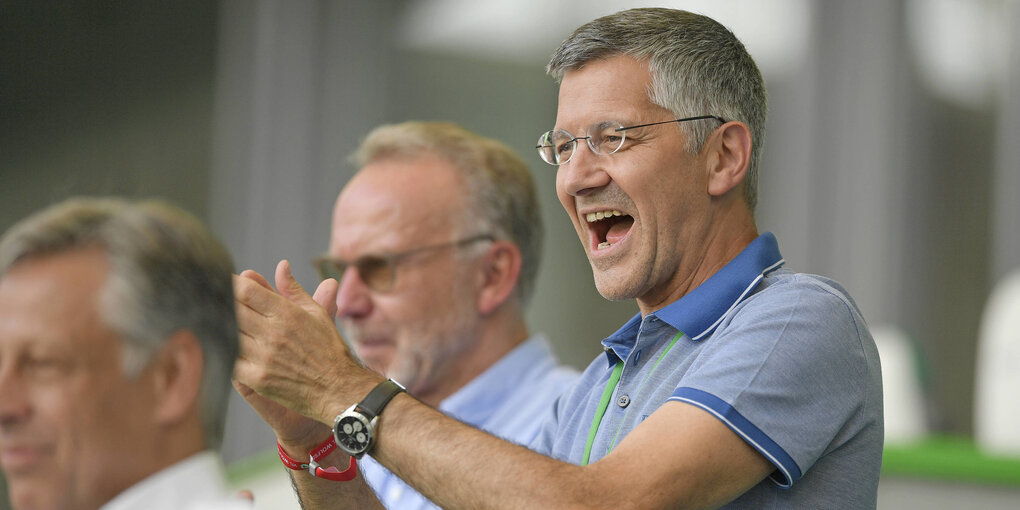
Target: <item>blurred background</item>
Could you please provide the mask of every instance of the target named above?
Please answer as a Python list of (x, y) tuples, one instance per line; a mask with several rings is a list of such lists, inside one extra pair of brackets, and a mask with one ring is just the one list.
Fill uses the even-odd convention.
[[(757, 216), (760, 229), (776, 233), (789, 268), (832, 276), (849, 289), (877, 334), (892, 344), (884, 369), (906, 387), (904, 401), (886, 408), (903, 424), (889, 426), (892, 443), (934, 435), (973, 438), (983, 314), (995, 286), (1020, 265), (1020, 2), (1009, 0), (883, 0), (856, 2), (791, 0), (676, 1), (672, 2), (493, 0), (352, 1), (128, 0), (47, 2), (6, 0), (0, 2), (0, 232), (32, 211), (76, 194), (167, 198), (204, 218), (231, 249), (238, 267), (270, 274), (279, 258), (292, 259), (298, 279), (309, 288), (317, 283), (309, 261), (326, 248), (333, 200), (354, 169), (345, 161), (363, 135), (378, 124), (412, 119), (449, 120), (513, 146), (531, 164), (548, 229), (539, 284), (529, 315), (534, 330), (547, 332), (563, 360), (582, 368), (600, 349), (598, 343), (637, 311), (631, 302), (609, 303), (597, 295), (583, 251), (554, 194), (555, 171), (532, 153), (536, 137), (554, 123), (557, 91), (543, 67), (557, 44), (582, 22), (628, 7), (653, 5), (677, 7), (710, 15), (733, 30), (757, 60), (770, 92), (770, 109)], [(223, 456), (232, 462), (273, 448), (273, 434), (239, 398), (231, 406)]]

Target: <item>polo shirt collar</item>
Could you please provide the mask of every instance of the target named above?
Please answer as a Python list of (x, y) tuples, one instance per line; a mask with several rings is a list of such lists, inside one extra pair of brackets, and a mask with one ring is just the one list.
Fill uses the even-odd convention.
[[(703, 283), (678, 300), (651, 314), (678, 330), (695, 342), (707, 337), (733, 308), (753, 292), (765, 275), (786, 263), (779, 250), (777, 240), (771, 232), (765, 232), (753, 241), (734, 258)], [(635, 341), (643, 319), (638, 313), (616, 332), (602, 342), (611, 363), (626, 358)]]

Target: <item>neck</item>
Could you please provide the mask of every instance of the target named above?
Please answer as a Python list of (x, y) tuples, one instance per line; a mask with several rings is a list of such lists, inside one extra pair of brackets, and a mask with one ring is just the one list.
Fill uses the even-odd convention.
[(86, 505), (81, 508), (99, 508), (108, 501), (151, 476), (185, 459), (206, 449), (202, 440), (202, 431), (200, 425), (185, 428), (179, 423), (174, 426), (153, 425), (152, 433), (134, 442), (138, 447), (130, 459), (125, 459), (121, 465), (106, 472), (104, 478), (110, 490), (103, 493), (102, 501), (96, 501), (94, 506)]
[(642, 316), (664, 307), (680, 299), (706, 281), (734, 258), (745, 248), (759, 236), (751, 213), (747, 208), (742, 206), (724, 209), (715, 215), (714, 222), (706, 226), (705, 231), (696, 245), (683, 246), (683, 256), (673, 276), (663, 283), (660, 288), (638, 298), (637, 302)]
[(173, 424), (161, 430), (160, 438), (154, 441), (149, 454), (151, 461), (152, 472), (159, 471), (207, 449), (204, 439), (204, 434), (199, 418), (196, 414), (187, 421)]
[(433, 407), (438, 407), (441, 402), (462, 388), (488, 369), (529, 337), (529, 333), (522, 314), (516, 306), (511, 310), (504, 306), (483, 320), (476, 336), (476, 340), (470, 347), (454, 358), (447, 360), (442, 367), (436, 367), (436, 373), (442, 376), (429, 387), (415, 392), (414, 396), (423, 402)]

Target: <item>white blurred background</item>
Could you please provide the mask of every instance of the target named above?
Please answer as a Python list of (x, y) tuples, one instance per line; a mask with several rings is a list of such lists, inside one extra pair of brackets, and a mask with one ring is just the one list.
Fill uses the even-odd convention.
[[(512, 145), (530, 164), (537, 179), (547, 231), (540, 281), (529, 316), (534, 329), (548, 333), (562, 359), (582, 368), (599, 350), (599, 342), (637, 311), (632, 303), (607, 303), (594, 290), (589, 267), (554, 193), (554, 170), (533, 155), (534, 139), (554, 122), (557, 90), (543, 70), (549, 54), (576, 25), (629, 6), (672, 6), (708, 14), (732, 29), (745, 43), (765, 75), (771, 102), (758, 212), (759, 229), (776, 233), (790, 269), (831, 275), (850, 289), (871, 325), (897, 339), (895, 375), (907, 381), (909, 401), (890, 410), (908, 425), (890, 430), (908, 440), (922, 434), (973, 436), (979, 330), (986, 303), (996, 283), (1020, 266), (1020, 4), (1012, 0), (873, 0), (856, 2), (793, 0), (676, 1), (672, 2), (492, 0), (365, 1), (177, 0), (43, 2), (8, 0), (0, 2), (0, 231), (38, 208), (75, 194), (166, 197), (205, 218), (230, 248), (239, 267), (271, 273), (277, 259), (289, 258), (306, 287), (317, 283), (308, 261), (326, 248), (332, 201), (353, 170), (345, 160), (363, 135), (377, 124), (412, 119), (449, 120)], [(272, 448), (273, 435), (243, 403), (233, 402), (224, 454), (231, 461)]]

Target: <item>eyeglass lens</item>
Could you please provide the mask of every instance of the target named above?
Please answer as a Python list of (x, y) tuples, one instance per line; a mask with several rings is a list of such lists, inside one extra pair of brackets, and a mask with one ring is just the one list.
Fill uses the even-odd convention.
[(370, 288), (377, 291), (383, 291), (391, 289), (394, 283), (395, 269), (390, 260), (376, 256), (364, 256), (351, 263), (335, 259), (322, 258), (315, 262), (321, 279), (332, 278), (340, 282), (348, 267), (354, 265), (360, 279)]
[(397, 265), (408, 257), (444, 249), (459, 248), (481, 241), (490, 241), (494, 239), (491, 234), (480, 234), (456, 241), (421, 247), (395, 254), (385, 255), (366, 255), (358, 258), (352, 263), (326, 256), (315, 259), (313, 263), (319, 273), (321, 279), (334, 278), (339, 282), (349, 266), (353, 265), (357, 271), (360, 279), (371, 289), (380, 292), (388, 291), (393, 289), (396, 276)]
[(617, 130), (623, 128), (621, 123), (604, 121), (596, 123), (589, 127), (585, 137), (574, 137), (570, 132), (560, 129), (548, 131), (540, 136), (537, 147), (539, 154), (545, 162), (555, 165), (560, 165), (569, 161), (576, 149), (578, 140), (586, 140), (589, 147), (595, 154), (612, 154), (621, 148), (625, 138), (625, 133)]

